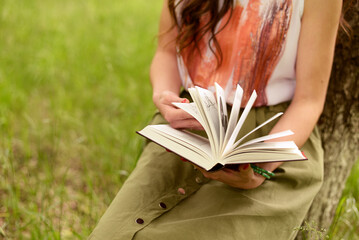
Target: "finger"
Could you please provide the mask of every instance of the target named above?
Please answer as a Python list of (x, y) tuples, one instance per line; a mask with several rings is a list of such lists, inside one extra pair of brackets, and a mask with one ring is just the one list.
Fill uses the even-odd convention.
[(181, 109), (177, 108), (173, 105), (162, 105), (160, 108), (161, 113), (162, 113), (166, 116), (173, 119), (190, 119), (194, 117), (185, 111)]
[(162, 99), (163, 103), (170, 105), (173, 103), (171, 102), (185, 103), (189, 103), (189, 100), (185, 98), (182, 98), (174, 94), (170, 93), (164, 95)]
[(248, 163), (246, 164), (240, 164), (239, 167), (239, 171), (246, 172), (248, 172), (250, 169), (250, 164)]
[(239, 171), (237, 169), (237, 171), (232, 169), (224, 168), (223, 171), (227, 173), (236, 176), (234, 175), (238, 175)]
[(191, 101), (187, 100), (189, 99), (183, 98), (181, 102), (182, 103), (189, 103)]
[(171, 124), (177, 121), (181, 121), (183, 120), (190, 119), (194, 120), (194, 118), (189, 114), (180, 109), (175, 109), (174, 107), (170, 106), (163, 106), (160, 110), (160, 111), (163, 116), (167, 121), (167, 122)]
[(199, 169), (205, 177), (210, 179), (222, 181), (223, 183), (223, 179), (226, 179), (225, 174), (222, 170), (220, 170), (213, 172), (209, 172), (201, 168), (199, 168)]
[(227, 170), (225, 169), (221, 170), (217, 172), (216, 176), (211, 176), (211, 178), (222, 182), (233, 187), (240, 188), (247, 188), (246, 186), (251, 183), (252, 177), (249, 170), (245, 170), (249, 172), (248, 176), (246, 175), (242, 176), (243, 173), (238, 172), (240, 171), (236, 171), (229, 169)]
[(220, 177), (218, 173), (210, 173), (206, 171), (202, 171), (202, 173), (204, 176), (205, 177), (209, 179), (218, 180), (220, 180)]
[(192, 119), (188, 119), (172, 121), (170, 124), (171, 127), (178, 129), (185, 129), (200, 130), (204, 130), (203, 126), (195, 119), (193, 117)]
[(171, 110), (174, 115), (175, 115), (177, 119), (192, 119), (190, 118), (194, 119), (194, 117), (185, 111), (181, 109), (177, 108), (174, 108)]
[(239, 167), (239, 176), (240, 174), (241, 178), (246, 179), (251, 179), (253, 175), (254, 174), (252, 169), (250, 165), (251, 164), (240, 164)]
[(211, 173), (213, 172), (207, 172), (204, 170), (199, 169), (203, 174), (205, 177), (222, 182), (230, 186), (237, 188), (246, 189), (250, 189), (258, 187), (262, 182), (263, 184), (264, 179), (263, 177), (259, 178), (253, 178), (254, 176), (253, 170), (249, 167), (245, 167), (245, 166), (246, 165), (242, 166), (241, 165), (242, 171), (237, 171), (225, 168), (221, 170)]

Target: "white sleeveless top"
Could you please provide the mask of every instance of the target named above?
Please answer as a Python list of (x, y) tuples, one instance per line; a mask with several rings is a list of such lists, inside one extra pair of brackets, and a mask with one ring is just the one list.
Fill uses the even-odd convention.
[[(257, 91), (258, 96), (255, 106), (273, 105), (291, 100), (294, 93), (296, 82), (295, 67), (298, 42), (304, 5), (304, 0), (235, 0), (235, 5), (229, 22), (229, 12), (223, 18), (216, 28), (220, 31), (215, 35), (221, 47), (223, 58), (222, 64), (217, 69), (217, 60), (208, 43), (209, 34), (199, 42), (200, 53), (194, 50), (190, 55), (191, 48), (185, 48), (178, 56), (178, 66), (183, 86), (186, 89), (195, 85), (203, 87), (214, 91), (214, 82), (220, 84), (226, 91), (228, 104), (232, 103), (237, 83), (244, 89), (243, 105), (247, 102), (253, 90)], [(206, 22), (205, 16), (202, 22)], [(212, 49), (216, 48), (212, 44)]]

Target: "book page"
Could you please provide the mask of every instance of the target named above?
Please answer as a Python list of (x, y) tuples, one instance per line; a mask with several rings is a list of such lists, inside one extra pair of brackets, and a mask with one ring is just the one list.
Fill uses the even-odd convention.
[(151, 125), (152, 128), (162, 134), (171, 136), (180, 142), (189, 143), (193, 148), (197, 148), (195, 150), (203, 153), (202, 155), (206, 156), (209, 160), (211, 155), (207, 154), (210, 152), (210, 145), (208, 139), (198, 135), (185, 131), (175, 129), (168, 125), (160, 124), (162, 125)]
[(212, 92), (208, 90), (199, 87), (195, 87), (199, 96), (199, 103), (196, 107), (202, 108), (208, 122), (213, 140), (214, 145), (213, 151), (214, 149), (215, 156), (219, 157), (218, 151), (219, 149), (219, 127), (218, 110), (216, 106), (216, 101), (214, 96)]
[(270, 140), (287, 136), (293, 135), (295, 133), (291, 132), (293, 131), (288, 130), (284, 131), (268, 135), (253, 139), (239, 146), (238, 148), (247, 146), (248, 145), (259, 142), (262, 142)]
[(247, 137), (254, 132), (261, 128), (265, 125), (274, 120), (280, 116), (284, 114), (281, 112), (279, 113), (278, 113), (274, 116), (264, 122), (249, 132), (240, 139), (233, 145), (232, 149), (234, 149)]
[(210, 147), (208, 139), (202, 137), (194, 134), (174, 129), (168, 125), (149, 125), (142, 130), (137, 133), (147, 138), (177, 154), (183, 157), (201, 167), (208, 170), (213, 167), (216, 163), (212, 161), (212, 157), (213, 156), (209, 155), (210, 151)]
[(219, 127), (220, 132), (219, 137), (219, 149), (222, 149), (223, 144), (228, 125), (228, 117), (226, 100), (224, 91), (222, 87), (216, 83), (215, 82), (216, 93), (217, 107), (218, 111)]
[(228, 141), (236, 126), (238, 120), (241, 104), (241, 102), (243, 94), (243, 90), (238, 84), (236, 90), (234, 99), (230, 115), (228, 125), (223, 142), (222, 149), (221, 147), (221, 152), (225, 151), (224, 150), (224, 147), (227, 145)]
[(292, 141), (284, 141), (280, 142), (258, 142), (250, 144), (245, 146), (239, 147), (235, 149), (229, 154), (228, 153), (228, 157), (242, 152), (251, 151), (258, 151), (262, 150), (275, 151), (281, 151), (286, 150), (297, 149), (297, 148), (296, 144)]
[(237, 153), (239, 154), (232, 155), (225, 159), (225, 163), (228, 164), (233, 164), (254, 163), (275, 162), (288, 161), (292, 161), (307, 160), (298, 149), (293, 149), (289, 150), (278, 151), (264, 150), (257, 150), (245, 152)]
[(257, 95), (255, 89), (247, 103), (245, 108), (237, 124), (235, 129), (231, 135), (231, 136), (224, 150), (223, 155), (225, 155), (231, 150), (234, 143), (242, 126), (250, 111), (256, 99)]
[(211, 132), (211, 128), (209, 125), (208, 119), (205, 113), (200, 100), (201, 97), (196, 89), (197, 88), (189, 88), (188, 90), (197, 108), (197, 112), (200, 114), (202, 121), (203, 124), (202, 125), (208, 137), (208, 139), (210, 143), (211, 148), (211, 152), (213, 156), (216, 155), (215, 146), (216, 146), (212, 131)]

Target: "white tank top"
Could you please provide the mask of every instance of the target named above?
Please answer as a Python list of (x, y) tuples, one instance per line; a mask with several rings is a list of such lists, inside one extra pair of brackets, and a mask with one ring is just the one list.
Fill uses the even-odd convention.
[[(228, 23), (229, 11), (218, 24), (217, 29), (223, 28), (216, 36), (222, 50), (223, 60), (221, 66), (217, 69), (217, 60), (208, 43), (209, 34), (202, 39), (199, 44), (201, 54), (186, 47), (178, 56), (178, 67), (184, 89), (197, 85), (213, 91), (215, 81), (226, 90), (228, 104), (233, 103), (234, 92), (237, 83), (244, 89), (243, 105), (247, 102), (253, 90), (257, 91), (258, 96), (255, 106), (272, 105), (291, 100), (294, 93), (296, 82), (295, 66), (298, 42), (304, 5), (304, 0), (236, 0), (231, 18)], [(202, 22), (206, 22), (205, 16)], [(212, 44), (212, 49), (216, 49)]]

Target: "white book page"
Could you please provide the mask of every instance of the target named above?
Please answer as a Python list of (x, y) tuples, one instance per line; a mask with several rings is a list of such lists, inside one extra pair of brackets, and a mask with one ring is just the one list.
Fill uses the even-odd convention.
[(224, 150), (223, 155), (225, 155), (231, 150), (234, 143), (242, 126), (250, 111), (256, 99), (257, 95), (255, 89), (247, 103), (245, 108), (237, 124), (235, 129), (232, 134)]
[(296, 145), (293, 141), (284, 141), (282, 142), (259, 142), (251, 144), (241, 147), (234, 149), (227, 157), (243, 152), (250, 151), (256, 151), (267, 150), (275, 152), (276, 151), (290, 150), (294, 149), (298, 149)]
[(234, 144), (231, 149), (235, 149), (244, 139), (254, 132), (261, 128), (265, 125), (274, 120), (280, 116), (284, 114), (281, 112), (279, 113), (278, 113), (258, 126), (245, 135)]
[(228, 117), (226, 100), (224, 91), (222, 87), (216, 83), (215, 82), (216, 93), (218, 114), (219, 124), (220, 135), (219, 138), (219, 149), (222, 149), (223, 144), (226, 131), (227, 131), (228, 123)]
[(267, 150), (259, 151), (254, 151), (244, 152), (229, 156), (229, 157), (224, 160), (226, 164), (230, 164), (228, 163), (234, 164), (249, 163), (253, 163), (274, 162), (287, 161), (306, 160), (306, 159), (299, 150), (290, 149), (292, 150), (274, 151)]
[(218, 111), (215, 98), (212, 92), (211, 91), (195, 86), (197, 87), (195, 87), (199, 95), (200, 104), (204, 112), (208, 122), (213, 139), (215, 156), (219, 157), (218, 151), (219, 149), (219, 126)]
[[(157, 128), (152, 126), (160, 126), (158, 125), (149, 125), (142, 130), (138, 132), (138, 133), (147, 138), (164, 147), (177, 154), (198, 165), (207, 170), (211, 169), (215, 164), (208, 155), (205, 151), (196, 151), (199, 149), (206, 149), (206, 145), (209, 147), (208, 139), (206, 144), (203, 142), (198, 145), (193, 143), (198, 140), (192, 140), (196, 138), (187, 136), (185, 140), (181, 138), (177, 138), (170, 134), (166, 134), (162, 131), (168, 131), (167, 127), (171, 128), (170, 126)], [(182, 139), (183, 141), (179, 140), (177, 139)]]
[(210, 145), (208, 139), (198, 135), (185, 131), (183, 131), (175, 129), (168, 125), (150, 125), (153, 129), (159, 132), (163, 135), (168, 135), (185, 144), (190, 144), (196, 151), (200, 152), (209, 159), (211, 158), (210, 151)]
[(285, 131), (284, 131), (268, 135), (251, 140), (239, 146), (238, 148), (241, 148), (249, 145), (254, 143), (266, 141), (270, 140), (287, 136), (293, 135), (294, 134), (291, 130), (287, 130)]
[(202, 125), (208, 137), (208, 139), (210, 143), (212, 155), (216, 156), (215, 146), (216, 146), (212, 131), (209, 125), (208, 119), (204, 111), (203, 107), (201, 103), (200, 98), (201, 97), (196, 89), (197, 88), (189, 88), (188, 90), (197, 108), (198, 112), (201, 116), (202, 122), (203, 123)]
[(224, 147), (227, 145), (229, 138), (233, 132), (236, 126), (238, 120), (241, 104), (241, 102), (243, 94), (243, 90), (238, 84), (236, 90), (234, 99), (230, 115), (227, 129), (225, 135), (222, 148), (222, 152), (224, 151)]

